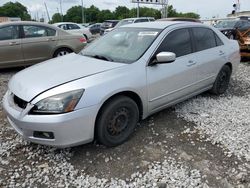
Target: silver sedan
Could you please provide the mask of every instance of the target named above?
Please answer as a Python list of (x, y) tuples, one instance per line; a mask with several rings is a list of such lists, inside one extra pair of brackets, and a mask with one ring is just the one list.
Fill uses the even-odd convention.
[(227, 90), (230, 80), (231, 74), (235, 72), (240, 61), (239, 47), (237, 41), (229, 40), (218, 30), (198, 23), (178, 22), (150, 22), (124, 26), (113, 31), (92, 43), (79, 54), (72, 54), (42, 63), (19, 72), (10, 80), (8, 90), (2, 102), (10, 123), (20, 135), (31, 142), (59, 147), (67, 147), (87, 143), (96, 139), (101, 143), (107, 146), (116, 146), (126, 141), (132, 134), (138, 121), (165, 108), (208, 90), (215, 94), (222, 94)]

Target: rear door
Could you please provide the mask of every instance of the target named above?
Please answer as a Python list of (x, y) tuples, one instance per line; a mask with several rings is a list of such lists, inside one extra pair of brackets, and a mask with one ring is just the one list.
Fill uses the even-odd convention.
[(9, 25), (11, 26), (4, 26), (0, 27), (0, 67), (11, 66), (21, 64), (23, 63), (23, 56), (21, 46), (21, 42), (19, 30), (19, 26), (13, 25)]
[(56, 30), (47, 27), (34, 25), (23, 25), (23, 33), (22, 46), (24, 58), (26, 63), (35, 63), (43, 61), (52, 58), (54, 50), (56, 46), (57, 42), (57, 34)]
[(198, 75), (199, 89), (204, 88), (210, 86), (208, 85), (212, 85), (217, 75), (221, 68), (226, 62), (226, 47), (214, 31), (208, 28), (198, 27), (192, 29), (194, 38), (195, 49), (196, 53), (197, 65), (198, 72), (197, 77)]
[(158, 110), (160, 108), (175, 102), (176, 101), (193, 93), (196, 89), (197, 75), (196, 56), (193, 52), (193, 47), (191, 39), (191, 32), (187, 28), (183, 29), (178, 29), (174, 31), (167, 35), (156, 52), (155, 55), (161, 52), (171, 52), (175, 53), (177, 58), (174, 62), (170, 63), (163, 64), (159, 64), (152, 66), (147, 66), (148, 97), (149, 103), (149, 112), (153, 112)]

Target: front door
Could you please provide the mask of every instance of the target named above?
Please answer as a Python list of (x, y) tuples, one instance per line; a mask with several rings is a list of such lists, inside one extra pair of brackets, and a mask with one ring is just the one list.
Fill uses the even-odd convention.
[(12, 25), (14, 26), (6, 26), (0, 27), (0, 67), (14, 66), (23, 63), (23, 57), (21, 45), (21, 41), (19, 33), (19, 28), (20, 27)]
[(162, 64), (158, 64), (151, 66), (147, 66), (148, 99), (149, 103), (148, 107), (149, 113), (151, 113), (176, 101), (177, 100), (187, 96), (195, 90), (197, 79), (197, 70), (195, 58), (195, 54), (193, 52), (193, 46), (191, 41), (191, 37), (189, 29), (178, 29), (168, 34), (161, 44), (157, 50), (155, 54), (162, 52), (171, 52), (175, 53), (177, 58), (174, 62), (170, 63)]

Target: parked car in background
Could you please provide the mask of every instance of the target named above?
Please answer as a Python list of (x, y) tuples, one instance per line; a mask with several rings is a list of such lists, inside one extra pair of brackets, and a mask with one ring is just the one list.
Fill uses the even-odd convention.
[(53, 25), (58, 27), (69, 32), (73, 34), (80, 34), (84, 36), (85, 37), (87, 41), (89, 41), (93, 40), (92, 35), (89, 29), (89, 28), (82, 26), (82, 25), (70, 22), (59, 22), (61, 23), (57, 23), (53, 24)]
[(220, 21), (215, 25), (213, 26), (219, 29), (222, 33), (230, 39), (236, 39), (237, 32), (236, 30), (240, 31), (241, 32), (247, 31), (250, 27), (250, 21), (247, 19), (242, 18), (244, 19), (239, 18), (239, 19), (230, 20), (226, 20)]
[(79, 25), (85, 26), (83, 27), (87, 27), (91, 25), (91, 23), (82, 23)]
[(92, 34), (96, 34), (100, 33), (101, 25), (101, 23), (96, 23), (94, 24), (88, 26), (88, 27), (90, 31)]
[(67, 147), (91, 142), (95, 138), (101, 143), (107, 146), (116, 146), (126, 141), (134, 131), (138, 121), (146, 118), (152, 114), (186, 99), (208, 90), (215, 94), (222, 94), (227, 90), (231, 75), (235, 72), (240, 61), (239, 46), (237, 41), (228, 39), (217, 29), (197, 23), (185, 22), (146, 22), (148, 23), (132, 24), (118, 28), (93, 42), (79, 54), (71, 54), (64, 57), (54, 59), (29, 68), (14, 75), (8, 85), (8, 90), (3, 99), (3, 106), (7, 114), (10, 123), (18, 133), (31, 142), (59, 147)]
[(37, 22), (28, 22), (20, 21), (18, 22), (12, 22), (0, 23), (0, 68), (13, 67), (20, 66), (24, 66), (40, 62), (55, 57), (61, 56), (73, 52), (77, 53), (81, 51), (87, 43), (85, 38), (81, 35), (73, 35), (61, 29), (51, 25)]
[(181, 21), (196, 22), (200, 23), (202, 22), (198, 19), (191, 18), (181, 17), (170, 17), (168, 18), (164, 18), (156, 20), (159, 21)]
[(114, 28), (119, 21), (120, 20), (107, 20), (103, 22), (100, 29), (100, 35), (103, 35), (105, 31), (105, 30), (109, 29)]
[(152, 17), (140, 17), (138, 18), (130, 18), (124, 19), (118, 22), (118, 23), (115, 27), (111, 28), (105, 30), (104, 33), (105, 34), (113, 30), (114, 29), (118, 28), (124, 25), (136, 23), (149, 22), (155, 21), (156, 20)]

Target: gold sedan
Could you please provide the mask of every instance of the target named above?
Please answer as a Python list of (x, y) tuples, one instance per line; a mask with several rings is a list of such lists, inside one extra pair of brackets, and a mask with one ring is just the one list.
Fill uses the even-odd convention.
[(21, 66), (25, 66), (37, 63), (56, 57), (62, 56), (68, 54), (72, 52), (79, 53), (84, 47), (87, 43), (86, 39), (81, 35), (71, 34), (61, 29), (51, 25), (37, 22), (33, 22), (19, 21), (21, 22), (16, 22), (0, 23), (0, 68), (14, 67)]

